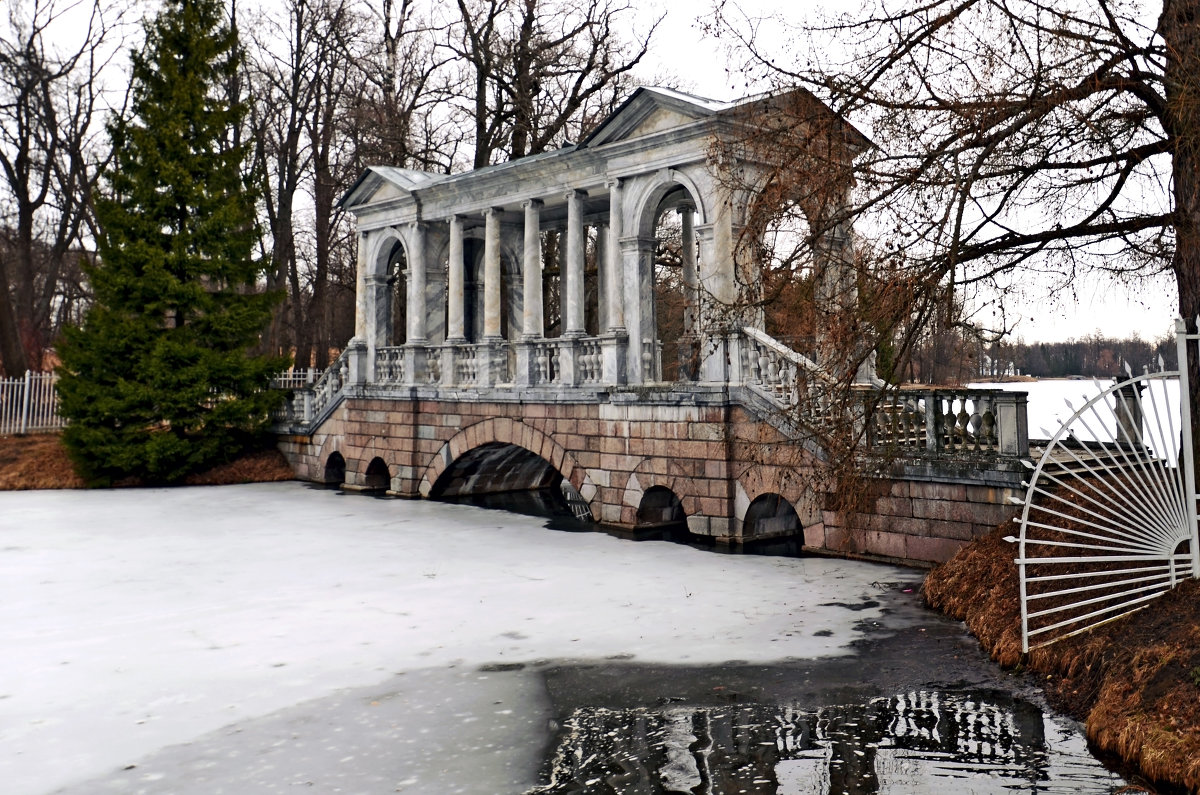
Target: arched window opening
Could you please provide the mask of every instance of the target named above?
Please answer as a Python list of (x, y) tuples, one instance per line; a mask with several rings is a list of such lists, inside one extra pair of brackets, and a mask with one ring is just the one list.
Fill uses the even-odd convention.
[(386, 270), (389, 299), (387, 303), (389, 317), (384, 324), (387, 331), (387, 344), (393, 346), (403, 345), (407, 338), (407, 261), (402, 244), (396, 240), (388, 257)]
[(698, 305), (697, 275), (698, 249), (693, 229), (694, 203), (689, 193), (681, 186), (669, 191), (659, 204), (654, 230), (652, 313), (656, 338), (658, 343), (651, 369), (653, 380), (672, 381), (697, 379), (699, 370), (697, 337)]

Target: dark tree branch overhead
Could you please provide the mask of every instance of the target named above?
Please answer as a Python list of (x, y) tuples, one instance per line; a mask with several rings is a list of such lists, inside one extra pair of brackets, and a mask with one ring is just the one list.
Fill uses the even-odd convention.
[(630, 44), (614, 27), (614, 23), (633, 14), (633, 5), (621, 0), (588, 0), (574, 4), (553, 0), (457, 0), (457, 17), (448, 24), (445, 47), (469, 67), (463, 81), (468, 90), (474, 127), (474, 168), (545, 151), (569, 139), (577, 141), (581, 133), (615, 107), (631, 71), (641, 62), (648, 50), (654, 26)]
[[(1170, 64), (1184, 55), (1193, 64), (1197, 2), (1166, 2), (1158, 26), (1145, 22), (1131, 4), (1093, 0), (1063, 6), (1023, 0), (935, 0), (896, 11), (884, 2), (866, 17), (844, 17), (800, 30), (808, 38), (850, 43), (849, 55), (841, 63), (788, 66), (763, 48), (733, 2), (719, 7), (714, 22), (744, 47), (750, 71), (778, 86), (808, 85), (838, 113), (860, 126), (876, 145), (857, 157), (857, 190), (842, 214), (895, 257), (894, 267), (948, 290), (1024, 267), (1034, 251), (1042, 267), (1070, 281), (1080, 267), (1149, 274), (1186, 263), (1198, 217), (1181, 199), (1178, 163), (1195, 158), (1184, 144), (1195, 128), (1179, 122), (1181, 109), (1194, 120), (1193, 100), (1181, 102), (1180, 84), (1193, 90), (1198, 72), (1171, 71)], [(1180, 278), (1181, 312), (1194, 317), (1200, 301)], [(1164, 20), (1187, 19), (1177, 32)]]
[[(775, 51), (761, 33), (769, 28), (726, 0), (710, 18), (710, 29), (730, 41), (748, 79), (785, 98), (770, 129), (747, 123), (748, 136), (722, 155), (755, 164), (754, 183), (733, 186), (756, 194), (743, 229), (744, 245), (759, 246), (767, 229), (802, 230), (772, 237), (761, 258), (776, 296), (790, 297), (790, 306), (765, 306), (769, 323), (825, 327), (831, 360), (854, 364), (878, 353), (883, 374), (898, 380), (911, 371), (913, 354), (955, 329), (995, 341), (1009, 332), (1005, 297), (1071, 290), (1083, 274), (1105, 272), (1132, 282), (1169, 271), (1175, 276), (1180, 314), (1192, 323), (1200, 311), (1200, 0), (1166, 0), (1148, 16), (1126, 0), (929, 0), (915, 5), (879, 0), (864, 12), (807, 24), (783, 10), (770, 20), (773, 40), (790, 42), (788, 52)], [(830, 144), (823, 159), (804, 152), (804, 145), (841, 134), (809, 97), (814, 95), (871, 142), (855, 152)], [(855, 299), (837, 308), (846, 317), (831, 317), (819, 285), (837, 280), (822, 271), (830, 260), (853, 277)], [(854, 226), (854, 247), (823, 263), (812, 255)], [(839, 167), (853, 160), (853, 188), (833, 196)], [(1190, 362), (1194, 383), (1200, 383), (1197, 362)], [(999, 319), (980, 321), (989, 308)]]

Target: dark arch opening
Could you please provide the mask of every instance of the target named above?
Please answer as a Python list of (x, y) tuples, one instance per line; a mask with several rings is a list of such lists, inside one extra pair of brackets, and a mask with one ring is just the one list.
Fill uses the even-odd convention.
[(387, 491), (390, 487), (390, 473), (386, 464), (383, 459), (379, 457), (375, 457), (370, 462), (365, 473), (364, 486), (365, 490), (378, 492)]
[(749, 540), (759, 538), (795, 535), (801, 529), (799, 517), (791, 503), (777, 493), (765, 493), (756, 498), (747, 509), (743, 525), (743, 540)]
[(386, 271), (389, 294), (385, 309), (389, 316), (384, 323), (387, 333), (387, 344), (395, 346), (403, 344), (407, 338), (407, 260), (402, 244), (397, 240), (393, 245), (387, 259)]
[(340, 452), (334, 451), (327, 459), (324, 470), (323, 483), (330, 485), (340, 485), (345, 481), (346, 463), (344, 458)]
[(430, 498), (510, 511), (527, 515), (547, 517), (557, 521), (575, 519), (587, 522), (592, 520), (590, 507), (559, 471), (543, 458), (520, 446), (499, 442), (492, 442), (470, 450), (453, 462), (438, 478), (431, 488)]
[(676, 538), (686, 537), (688, 531), (686, 517), (679, 498), (667, 487), (655, 486), (645, 491), (638, 507), (636, 518), (636, 526), (638, 530), (653, 529), (661, 531), (665, 536)]
[[(694, 212), (696, 202), (684, 186), (678, 185), (667, 192), (659, 202), (655, 212), (653, 226), (654, 246), (652, 266), (649, 327), (654, 329), (656, 348), (651, 367), (654, 379), (663, 381), (694, 380), (698, 377), (698, 350), (695, 337), (696, 295), (693, 288), (689, 288), (684, 272), (683, 227), (679, 210)], [(698, 247), (692, 239), (691, 262), (699, 265)], [(698, 279), (698, 274), (692, 273), (690, 279)]]

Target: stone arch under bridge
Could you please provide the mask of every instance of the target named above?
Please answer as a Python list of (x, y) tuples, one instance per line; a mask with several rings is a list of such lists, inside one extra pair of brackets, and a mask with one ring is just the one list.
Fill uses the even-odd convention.
[[(566, 479), (589, 504), (598, 492), (586, 469), (579, 464), (571, 453), (549, 435), (529, 425), (507, 418), (494, 418), (481, 421), (464, 428), (443, 444), (421, 470), (417, 490), (422, 497), (541, 488), (557, 485), (559, 479)], [(464, 482), (451, 486), (446, 483), (446, 476), (455, 474), (455, 465), (469, 464), (472, 469), (457, 476)]]

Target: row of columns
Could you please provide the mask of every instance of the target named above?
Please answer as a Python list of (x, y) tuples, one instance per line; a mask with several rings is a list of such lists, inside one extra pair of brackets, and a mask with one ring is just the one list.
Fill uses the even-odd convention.
[[(583, 191), (573, 190), (566, 195), (567, 218), (561, 286), (563, 297), (563, 337), (585, 336), (585, 281), (586, 235), (583, 217)], [(616, 181), (610, 185), (610, 222), (597, 237), (597, 256), (603, 277), (600, 284), (601, 327), (610, 332), (624, 332), (624, 316), (621, 285), (620, 237), (621, 185)], [(545, 202), (535, 199), (524, 202), (522, 333), (524, 339), (541, 339), (544, 322), (540, 215)], [(483, 341), (501, 340), (501, 281), (500, 208), (489, 208), (484, 211), (483, 296)], [(447, 342), (465, 343), (464, 216), (455, 214), (449, 218)], [(407, 296), (407, 339), (415, 344), (426, 340), (426, 313), (424, 305), (426, 286), (425, 249), (425, 222), (415, 222), (409, 235)]]
[[(599, 224), (595, 250), (599, 267), (599, 331), (603, 336), (620, 338), (619, 350), (605, 356), (606, 378), (637, 383), (654, 376), (646, 358), (654, 353), (643, 341), (657, 339), (653, 309), (654, 237), (626, 236), (622, 223), (624, 187), (621, 180), (610, 181), (608, 225)], [(585, 276), (586, 242), (583, 191), (573, 190), (565, 195), (567, 215), (562, 252), (561, 288), (562, 338), (567, 340), (585, 337)], [(524, 201), (520, 342), (542, 340), (544, 327), (541, 217), (545, 205), (541, 199)], [(428, 340), (427, 274), (427, 222), (413, 222), (406, 235), (407, 285), (406, 338), (415, 350)], [(484, 209), (482, 343), (502, 341), (501, 207)], [(711, 292), (704, 275), (698, 272), (696, 251), (699, 240), (702, 262), (714, 261), (712, 226), (697, 230), (692, 207), (680, 207), (682, 234), (682, 279), (688, 298), (684, 321), (688, 334), (698, 329), (701, 282)], [(464, 228), (470, 217), (458, 214), (449, 217), (446, 329), (447, 343), (465, 343), (465, 261)], [(381, 294), (388, 275), (363, 272), (363, 285), (369, 294)], [(378, 339), (366, 326), (356, 331), (362, 339)]]

